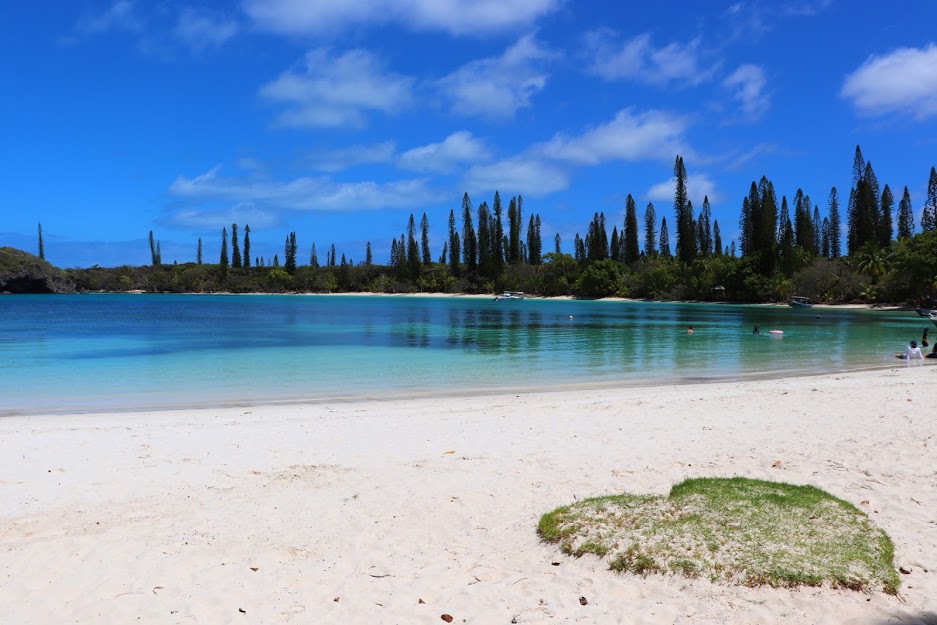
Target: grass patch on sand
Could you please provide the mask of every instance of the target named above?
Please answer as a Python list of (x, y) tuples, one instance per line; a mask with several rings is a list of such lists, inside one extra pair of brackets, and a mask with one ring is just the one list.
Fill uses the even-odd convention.
[(537, 532), (544, 541), (558, 543), (564, 553), (578, 557), (588, 553), (607, 558), (612, 570), (637, 574), (667, 573), (750, 586), (796, 587), (822, 585), (864, 591), (878, 589), (896, 595), (900, 582), (893, 563), (894, 549), (890, 537), (854, 506), (815, 487), (735, 477), (689, 479), (674, 486), (668, 497), (625, 494), (587, 499), (542, 515)]

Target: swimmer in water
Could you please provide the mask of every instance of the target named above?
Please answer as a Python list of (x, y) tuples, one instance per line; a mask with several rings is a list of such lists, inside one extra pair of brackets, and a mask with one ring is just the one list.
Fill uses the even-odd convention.
[(753, 334), (760, 334), (760, 329), (758, 325), (754, 326)]
[(688, 335), (689, 334), (693, 334), (694, 333), (694, 329), (693, 326), (689, 326), (687, 330)]

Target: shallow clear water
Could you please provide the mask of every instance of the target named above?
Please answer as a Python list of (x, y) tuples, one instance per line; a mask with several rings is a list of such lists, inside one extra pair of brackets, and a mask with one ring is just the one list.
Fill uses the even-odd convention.
[[(0, 414), (199, 405), (515, 389), (575, 385), (625, 385), (837, 371), (897, 364), (893, 356), (930, 323), (912, 313), (730, 305), (536, 300), (494, 302), (486, 299), (331, 296), (130, 295), (97, 294), (66, 296), (0, 296)], [(751, 333), (754, 325), (784, 331), (783, 336)]]

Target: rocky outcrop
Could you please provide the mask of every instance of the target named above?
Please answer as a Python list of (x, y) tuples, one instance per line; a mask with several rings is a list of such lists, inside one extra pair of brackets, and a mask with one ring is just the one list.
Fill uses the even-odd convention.
[(46, 261), (26, 252), (10, 247), (1, 247), (0, 252), (0, 293), (71, 293), (75, 292), (74, 284), (68, 279), (64, 272)]

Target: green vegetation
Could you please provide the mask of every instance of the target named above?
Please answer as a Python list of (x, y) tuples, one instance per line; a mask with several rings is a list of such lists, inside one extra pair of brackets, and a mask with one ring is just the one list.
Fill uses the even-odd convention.
[(537, 531), (544, 541), (559, 543), (564, 553), (578, 557), (591, 553), (608, 559), (611, 570), (636, 574), (670, 573), (748, 586), (770, 585), (776, 587), (815, 586), (824, 585), (855, 590), (880, 589), (889, 594), (896, 594), (900, 583), (893, 562), (894, 549), (890, 538), (854, 506), (812, 486), (795, 485), (736, 477), (689, 479), (674, 486), (668, 497), (627, 494), (587, 499), (543, 515)]

